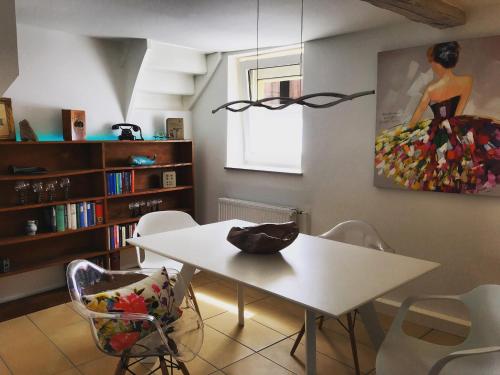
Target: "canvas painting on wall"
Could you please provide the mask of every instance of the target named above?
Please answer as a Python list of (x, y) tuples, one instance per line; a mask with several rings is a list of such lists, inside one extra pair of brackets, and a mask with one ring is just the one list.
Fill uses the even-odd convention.
[(375, 169), (374, 180), (375, 186), (413, 190), (500, 196), (500, 36), (459, 41), (453, 41), (413, 48), (382, 52), (378, 56), (377, 112), (375, 148)]

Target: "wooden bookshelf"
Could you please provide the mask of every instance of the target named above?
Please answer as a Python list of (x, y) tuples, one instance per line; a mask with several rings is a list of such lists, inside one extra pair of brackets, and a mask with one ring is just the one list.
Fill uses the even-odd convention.
[[(140, 217), (132, 217), (129, 204), (136, 201), (161, 200), (158, 210), (182, 210), (194, 216), (194, 186), (193, 143), (188, 140), (170, 141), (127, 141), (87, 142), (83, 141), (47, 142), (0, 142), (0, 223), (0, 258), (10, 258), (10, 272), (0, 273), (0, 282), (10, 282), (7, 277), (54, 266), (65, 265), (75, 259), (95, 259), (109, 268), (119, 268), (120, 252), (133, 248), (126, 246), (110, 250), (108, 227), (115, 225), (130, 224), (138, 221)], [(43, 211), (52, 206), (70, 204), (79, 202), (100, 202), (103, 206), (103, 223), (74, 230), (55, 232), (47, 231), (43, 225), (39, 225), (39, 232), (33, 236), (25, 235), (24, 228), (27, 220), (44, 221)], [(27, 204), (19, 205), (17, 193), (14, 189), (15, 184), (22, 180), (31, 183), (38, 181), (49, 182), (64, 177), (70, 178), (70, 192), (67, 200), (59, 190), (53, 201), (34, 202), (34, 193), (28, 195)], [(135, 192), (108, 196), (107, 173), (135, 171)], [(45, 292), (28, 298), (40, 302), (33, 305), (29, 312), (59, 304), (70, 297), (57, 288), (52, 292)], [(24, 314), (27, 310), (15, 301), (0, 304), (0, 321)], [(8, 171), (8, 165), (24, 167), (33, 166), (46, 168), (48, 173), (33, 175), (11, 175)], [(127, 159), (132, 155), (156, 155), (156, 164), (151, 166), (130, 166)], [(162, 188), (161, 175), (164, 170), (176, 171), (177, 186), (173, 188)]]

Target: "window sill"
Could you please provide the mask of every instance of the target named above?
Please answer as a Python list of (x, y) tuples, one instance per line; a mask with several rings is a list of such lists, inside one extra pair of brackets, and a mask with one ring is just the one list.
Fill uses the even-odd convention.
[(224, 169), (229, 170), (235, 170), (248, 171), (259, 172), (274, 173), (294, 175), (300, 176), (304, 175), (301, 169), (290, 168), (268, 167), (264, 166), (242, 165), (240, 166), (225, 166)]

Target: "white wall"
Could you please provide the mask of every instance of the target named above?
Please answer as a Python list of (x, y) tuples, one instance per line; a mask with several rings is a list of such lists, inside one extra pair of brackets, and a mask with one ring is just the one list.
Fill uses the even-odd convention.
[[(135, 41), (123, 40), (106, 40), (81, 36), (24, 25), (18, 25), (19, 76), (3, 96), (12, 98), (15, 126), (23, 119), (27, 119), (42, 140), (47, 136), (62, 135), (62, 126), (61, 109), (81, 109), (86, 111), (87, 133), (90, 139), (109, 137), (113, 139), (116, 134), (110, 128), (112, 124), (124, 122), (128, 104), (127, 99), (130, 95), (131, 66), (126, 59), (135, 59), (130, 53), (131, 47), (139, 43)], [(156, 110), (148, 111), (139, 110), (131, 112), (128, 121), (142, 126), (145, 137), (152, 137), (157, 129), (165, 125), (165, 117), (186, 116), (186, 133), (190, 134), (189, 112), (176, 112)]]
[[(373, 155), (375, 131), (376, 96), (369, 96), (328, 109), (306, 109), (304, 113), (303, 150), (303, 177), (265, 173), (224, 170), (226, 143), (226, 113), (220, 112), (214, 116), (209, 111), (227, 101), (227, 58), (224, 59), (213, 79), (193, 109), (194, 137), (196, 148), (196, 176), (199, 183), (197, 187), (197, 217), (203, 224), (217, 219), (217, 198), (223, 196), (296, 206), (310, 211), (312, 215), (312, 234), (319, 234), (341, 221), (353, 218), (363, 219), (374, 224), (388, 242), (401, 254), (441, 262), (442, 268), (390, 294), (389, 298), (400, 302), (407, 294), (430, 293), (461, 293), (483, 283), (500, 283), (500, 236), (498, 230), (500, 222), (500, 198), (464, 196), (450, 194), (377, 189), (373, 185)], [(500, 34), (500, 5), (479, 10), (470, 15), (466, 26), (447, 30), (437, 30), (421, 24), (409, 23), (306, 43), (304, 83), (306, 92), (334, 91), (349, 93), (377, 88), (377, 52), (447, 40)], [(433, 309), (458, 316), (462, 313), (454, 307), (433, 305)]]

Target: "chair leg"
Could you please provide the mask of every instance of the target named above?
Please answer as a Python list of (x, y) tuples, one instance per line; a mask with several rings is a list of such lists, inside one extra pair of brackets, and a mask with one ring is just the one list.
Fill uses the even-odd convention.
[(305, 332), (305, 324), (303, 324), (301, 330), (300, 330), (292, 348), (289, 354), (293, 356), (303, 336)]
[(192, 300), (196, 310), (199, 315), (201, 316), (200, 310), (199, 307), (194, 291), (191, 283), (190, 282), (188, 289), (190, 297)]
[(162, 375), (169, 375), (168, 368), (165, 359), (161, 356), (157, 358), (159, 358), (159, 361), (161, 372)]
[(359, 375), (360, 373), (359, 361), (358, 357), (355, 333), (354, 328), (355, 330), (354, 324), (353, 315), (350, 311), (347, 315), (348, 327), (349, 334), (353, 359), (355, 367), (356, 374)]
[(324, 321), (324, 317), (322, 314), (319, 318), (319, 323), (318, 327), (320, 331), (321, 330), (323, 326)]
[(183, 375), (190, 375), (190, 374), (186, 366), (183, 362), (178, 362), (178, 365)]
[(127, 355), (123, 354), (117, 364), (115, 371), (115, 375), (125, 375), (127, 370), (127, 366), (129, 361), (129, 357)]

